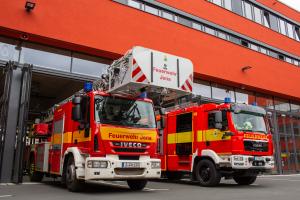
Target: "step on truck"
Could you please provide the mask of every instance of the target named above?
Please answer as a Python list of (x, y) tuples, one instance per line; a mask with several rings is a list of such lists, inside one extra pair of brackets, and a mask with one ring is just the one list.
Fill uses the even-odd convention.
[(37, 142), (33, 144), (30, 156), (30, 170), (29, 174), (32, 181), (41, 181), (43, 176), (54, 177), (61, 177), (61, 181), (71, 191), (78, 191), (82, 189), (82, 185), (85, 181), (96, 180), (126, 180), (131, 190), (140, 190), (144, 188), (148, 179), (156, 179), (161, 177), (161, 161), (157, 157), (157, 145), (158, 133), (155, 115), (155, 110), (163, 111), (159, 106), (161, 102), (179, 98), (192, 92), (193, 64), (187, 59), (161, 52), (141, 47), (134, 47), (121, 58), (113, 62), (108, 68), (107, 73), (93, 83), (87, 83), (82, 91), (77, 93), (63, 102), (54, 106), (47, 116), (38, 123), (34, 125), (33, 136)]
[(274, 166), (272, 138), (266, 117), (267, 113), (263, 108), (257, 106), (234, 103), (230, 103), (230, 99), (226, 98), (225, 104), (216, 104), (212, 103), (200, 105), (189, 105), (182, 108), (175, 108), (165, 114), (161, 119), (167, 125), (161, 130), (159, 155), (162, 165), (162, 172), (168, 179), (175, 180), (181, 179), (184, 174), (190, 174), (193, 181), (199, 182), (203, 186), (215, 186), (219, 184), (221, 178), (225, 177), (226, 179), (233, 178), (235, 182), (241, 185), (248, 185), (254, 183), (258, 174), (264, 172), (270, 171)]

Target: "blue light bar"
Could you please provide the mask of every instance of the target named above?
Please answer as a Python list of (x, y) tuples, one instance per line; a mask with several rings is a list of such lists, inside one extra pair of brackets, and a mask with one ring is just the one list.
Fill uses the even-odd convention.
[(225, 103), (231, 103), (231, 98), (229, 97), (225, 97), (224, 102)]
[(85, 92), (89, 92), (93, 90), (93, 83), (91, 82), (85, 82), (84, 85), (84, 90)]
[(140, 93), (139, 98), (147, 98), (147, 92), (145, 91), (146, 92), (141, 92), (141, 95)]
[(253, 106), (257, 106), (257, 102), (253, 102), (252, 104)]

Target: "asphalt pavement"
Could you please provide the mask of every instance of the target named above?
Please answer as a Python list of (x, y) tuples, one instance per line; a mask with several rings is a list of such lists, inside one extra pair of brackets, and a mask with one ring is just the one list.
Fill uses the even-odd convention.
[(272, 176), (260, 176), (253, 185), (247, 186), (240, 186), (229, 180), (223, 180), (219, 186), (211, 188), (202, 187), (185, 179), (180, 181), (172, 182), (166, 180), (149, 182), (146, 188), (142, 191), (131, 191), (125, 182), (120, 181), (112, 182), (93, 182), (86, 185), (84, 191), (80, 193), (74, 193), (70, 192), (59, 183), (59, 181), (54, 181), (50, 178), (40, 183), (23, 182), (25, 183), (17, 185), (5, 184), (0, 184), (0, 200), (78, 200), (90, 200), (94, 199), (109, 200), (115, 200), (119, 199), (124, 200), (133, 200), (137, 199), (146, 200), (187, 200), (191, 199), (200, 200), (211, 200), (209, 199), (218, 200), (296, 200), (300, 199), (300, 175), (274, 175)]

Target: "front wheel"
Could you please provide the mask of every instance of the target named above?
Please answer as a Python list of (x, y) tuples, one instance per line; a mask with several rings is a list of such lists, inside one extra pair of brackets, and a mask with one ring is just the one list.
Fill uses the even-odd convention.
[(221, 179), (221, 176), (215, 165), (212, 161), (208, 160), (200, 160), (197, 164), (195, 168), (194, 174), (197, 181), (199, 181), (200, 185), (203, 186), (208, 187), (215, 186), (219, 184)]
[(127, 180), (127, 183), (130, 189), (136, 191), (143, 190), (145, 187), (147, 183), (147, 180)]
[(69, 190), (70, 191), (74, 192), (78, 192), (82, 190), (83, 186), (83, 181), (77, 179), (74, 159), (71, 155), (71, 158), (70, 156), (67, 162), (66, 177), (65, 183), (66, 181), (66, 185)]
[(256, 180), (257, 176), (234, 176), (233, 178), (236, 183), (240, 185), (249, 185), (253, 184)]

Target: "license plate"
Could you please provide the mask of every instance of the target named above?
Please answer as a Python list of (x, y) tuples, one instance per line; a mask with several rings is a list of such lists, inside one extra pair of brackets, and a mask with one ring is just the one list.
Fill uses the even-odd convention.
[(254, 157), (254, 160), (257, 161), (264, 161), (264, 158), (262, 157)]
[(122, 162), (122, 168), (140, 168), (140, 163), (138, 162)]

